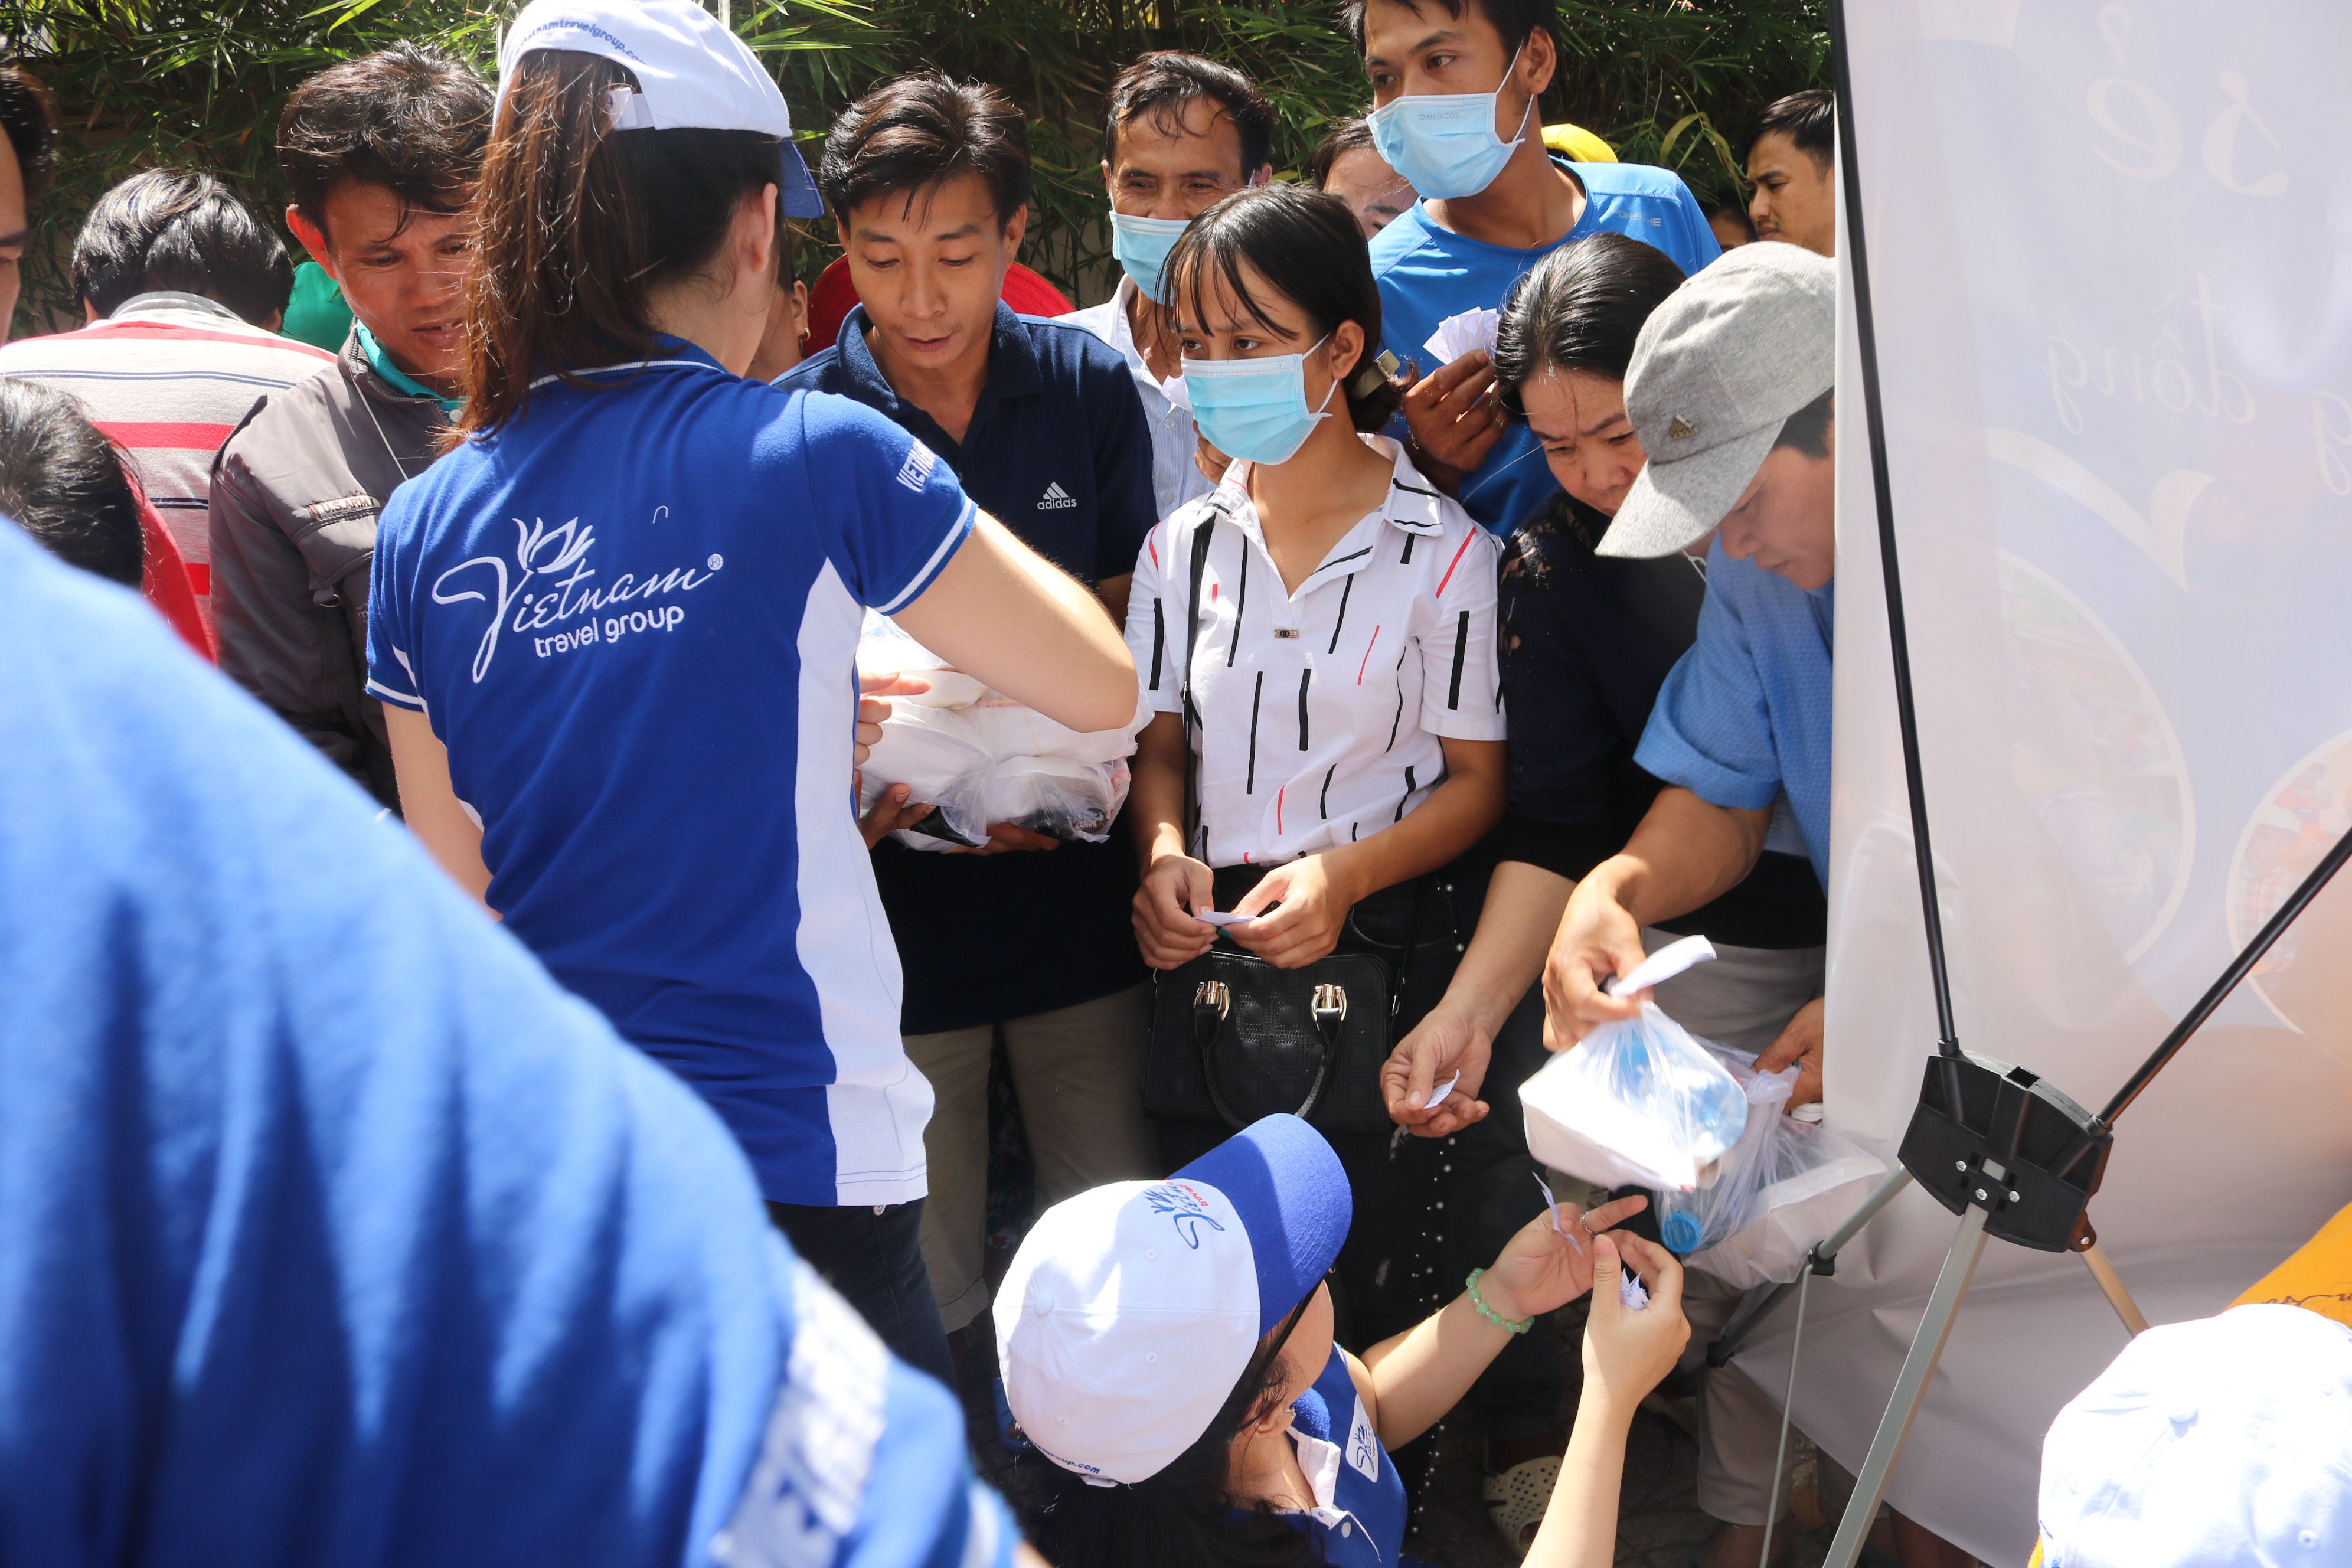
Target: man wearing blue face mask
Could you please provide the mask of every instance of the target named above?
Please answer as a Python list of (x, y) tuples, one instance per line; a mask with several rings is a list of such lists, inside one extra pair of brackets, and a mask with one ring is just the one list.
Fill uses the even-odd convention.
[(1143, 54), (1117, 78), (1108, 98), (1103, 172), (1111, 204), (1112, 247), (1122, 275), (1111, 300), (1059, 319), (1094, 332), (1123, 356), (1135, 381), (1151, 434), (1154, 515), (1161, 519), (1213, 487), (1195, 461), (1198, 441), (1192, 414), (1165, 389), (1181, 372), (1159, 283), (1167, 254), (1191, 220), (1226, 194), (1270, 180), (1273, 108), (1245, 75), (1223, 64), (1173, 50)]
[(1544, 148), (1538, 100), (1557, 68), (1559, 31), (1554, 0), (1349, 0), (1342, 16), (1364, 59), (1376, 106), (1370, 118), (1377, 148), (1422, 198), (1371, 240), (1372, 264), (1383, 300), (1383, 348), (1423, 372), (1406, 395), (1404, 416), (1428, 475), (1451, 489), (1481, 525), (1506, 535), (1547, 503), (1554, 490), (1538, 444), (1524, 426), (1509, 426), (1496, 401), (1490, 356), (1477, 348), (1435, 364), (1427, 343), (1442, 323), (1466, 311), (1500, 310), (1513, 283), (1555, 247), (1601, 231), (1618, 231), (1654, 245), (1692, 275), (1721, 253), (1705, 215), (1677, 174), (1643, 164), (1576, 163), (1554, 158)]

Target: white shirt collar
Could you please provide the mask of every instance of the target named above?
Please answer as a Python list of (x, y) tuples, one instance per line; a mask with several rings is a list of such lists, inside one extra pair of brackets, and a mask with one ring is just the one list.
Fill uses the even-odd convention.
[[(1400, 443), (1386, 436), (1367, 434), (1360, 438), (1393, 462), (1391, 483), (1379, 508), (1354, 525), (1332, 548), (1309, 581), (1339, 568), (1354, 571), (1370, 551), (1367, 532), (1384, 523), (1410, 535), (1441, 537), (1445, 528), (1439, 510), (1444, 500), (1437, 488), (1418, 471)], [(1236, 459), (1208, 499), (1212, 510), (1234, 524), (1264, 549), (1262, 528), (1247, 489), (1250, 462)]]
[(138, 294), (123, 301), (104, 320), (110, 322), (166, 320), (175, 317), (199, 317), (209, 322), (223, 321), (241, 326), (250, 326), (230, 309), (206, 297), (179, 290), (155, 290)]

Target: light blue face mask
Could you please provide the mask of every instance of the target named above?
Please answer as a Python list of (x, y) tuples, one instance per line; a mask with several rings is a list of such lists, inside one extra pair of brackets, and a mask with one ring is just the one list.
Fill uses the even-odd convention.
[(1522, 140), (1536, 100), (1531, 97), (1514, 140), (1505, 143), (1495, 131), (1503, 85), (1509, 82), (1517, 57), (1517, 51), (1497, 89), (1485, 93), (1402, 96), (1368, 115), (1376, 151), (1426, 200), (1463, 199), (1482, 193), (1498, 174)]
[(1160, 292), (1162, 268), (1172, 246), (1189, 226), (1189, 220), (1166, 220), (1124, 216), (1114, 211), (1109, 217), (1113, 234), (1113, 254), (1128, 276), (1147, 299), (1163, 302)]
[(1321, 406), (1310, 411), (1306, 401), (1304, 367), (1307, 358), (1328, 342), (1328, 334), (1303, 353), (1219, 361), (1182, 359), (1183, 383), (1196, 426), (1204, 439), (1229, 458), (1276, 466), (1287, 460), (1302, 447), (1339, 387), (1335, 380)]

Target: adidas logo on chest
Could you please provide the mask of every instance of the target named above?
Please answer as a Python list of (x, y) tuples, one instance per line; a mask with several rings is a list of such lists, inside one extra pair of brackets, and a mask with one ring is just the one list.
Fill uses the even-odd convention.
[(1054, 510), (1076, 509), (1078, 504), (1077, 500), (1063, 489), (1058, 482), (1050, 482), (1046, 490), (1037, 504), (1038, 510)]

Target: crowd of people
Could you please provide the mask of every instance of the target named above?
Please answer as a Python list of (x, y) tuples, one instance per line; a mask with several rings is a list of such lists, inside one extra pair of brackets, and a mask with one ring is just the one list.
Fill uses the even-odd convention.
[[(1024, 117), (996, 88), (921, 72), (878, 84), (828, 126), (814, 172), (760, 59), (692, 0), (533, 0), (502, 32), (497, 76), (407, 44), (326, 68), (290, 94), (277, 129), (299, 271), (268, 220), (208, 173), (152, 169), (107, 192), (80, 221), (71, 275), (88, 325), (0, 346), (0, 509), (56, 558), (142, 594), (255, 706), (164, 647), (148, 615), (0, 537), (10, 744), (0, 890), (16, 1016), (52, 1045), (42, 1064), (0, 1059), (0, 1190), (51, 1194), (0, 1215), (0, 1321), (10, 1322), (0, 1554), (92, 1563), (154, 1540), (247, 1560), (999, 1563), (1031, 1550), (1086, 1568), (1396, 1562), (1430, 1429), (1459, 1406), (1484, 1429), (1486, 1506), (1508, 1553), (1545, 1567), (1611, 1562), (1627, 1426), (1662, 1379), (1695, 1398), (1709, 1568), (1787, 1552), (1775, 1402), (1700, 1352), (1739, 1294), (1664, 1248), (1638, 1190), (1547, 1194), (1515, 1092), (1552, 1051), (1640, 1005), (1604, 987), (1663, 942), (1703, 933), (1719, 956), (1656, 988), (1671, 1016), (1821, 1098), (1835, 555), (1832, 103), (1811, 89), (1770, 105), (1747, 143), (1748, 207), (1704, 211), (1680, 178), (1538, 115), (1563, 46), (1552, 0), (1353, 0), (1340, 11), (1370, 89), (1295, 182), (1276, 177), (1273, 108), (1230, 64), (1160, 50), (1117, 73), (1101, 157), (1116, 289), (1080, 310), (1017, 264), (1033, 197)], [(860, 636), (878, 613), (961, 674), (1073, 731), (1134, 733), (1123, 819), (1099, 842), (1005, 821), (952, 853), (905, 842), (935, 805), (897, 783), (860, 813), (856, 775), (914, 677), (856, 677)], [(1235, 1115), (1193, 1034), (1217, 954), (1280, 973), (1367, 960), (1389, 987), (1363, 1082), (1266, 1116)], [(38, 88), (0, 77), (0, 312), (58, 153)], [(1550, 1317), (1591, 1293), (1573, 1424)], [(794, 277), (795, 225), (830, 224), (844, 255), (814, 291)], [(1888, 1545), (1913, 1567), (1966, 1559), (1899, 1519)]]

